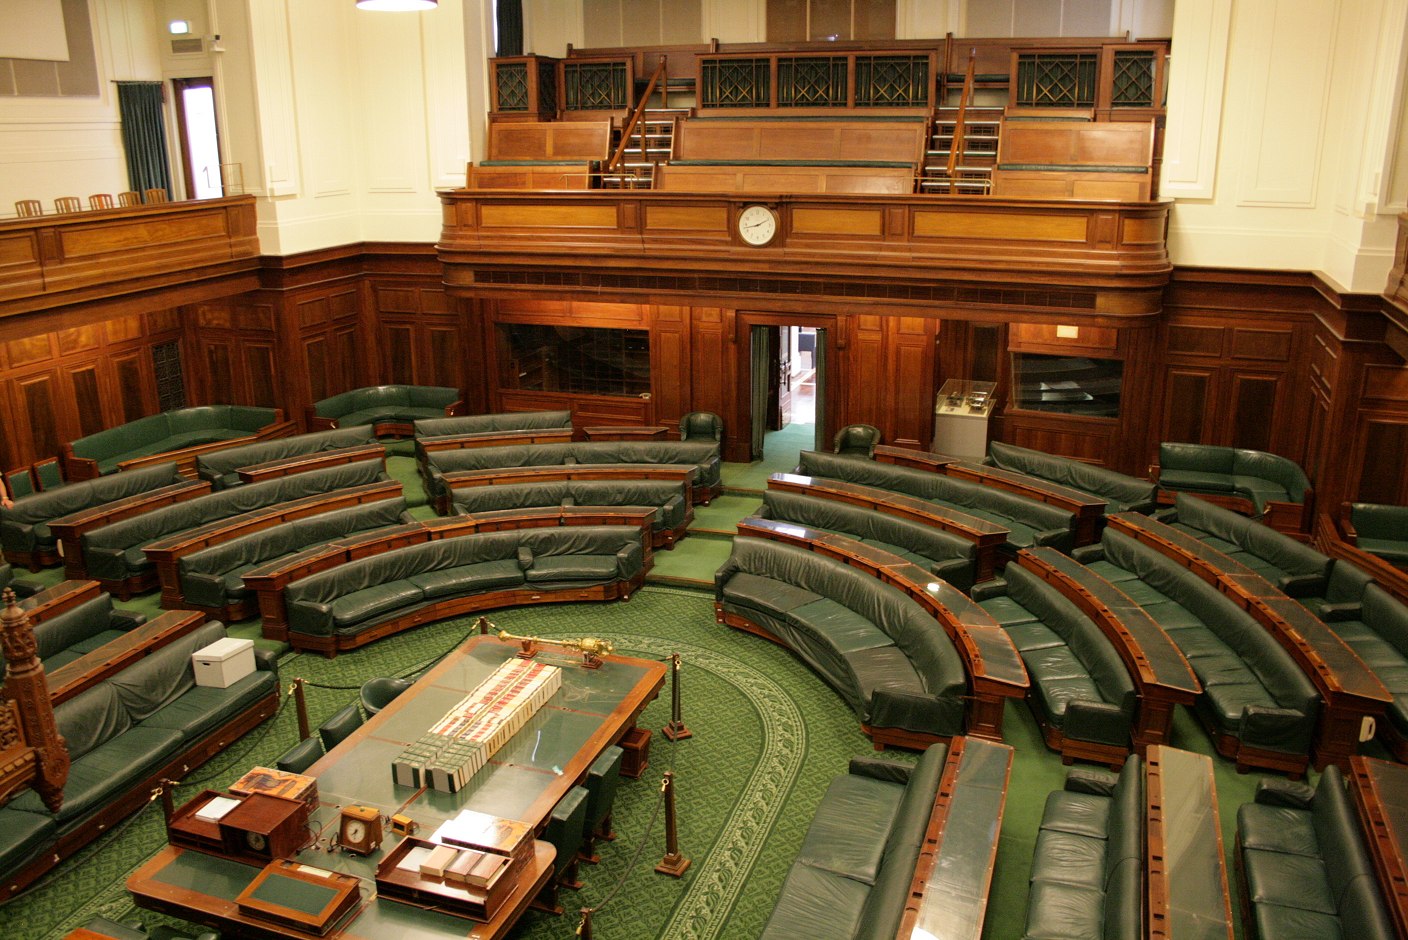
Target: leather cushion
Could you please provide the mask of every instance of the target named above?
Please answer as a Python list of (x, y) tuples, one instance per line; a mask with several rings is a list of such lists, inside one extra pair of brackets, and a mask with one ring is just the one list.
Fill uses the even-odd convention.
[(523, 573), (515, 560), (499, 560), (454, 567), (413, 575), (407, 580), (421, 588), (426, 599), (455, 595), (467, 595), (479, 592), (520, 585), (524, 582)]
[(1299, 808), (1250, 803), (1240, 807), (1237, 816), (1237, 830), (1243, 848), (1319, 858), (1320, 850), (1309, 812)]
[(1339, 940), (1343, 936), (1339, 918), (1329, 914), (1273, 904), (1260, 903), (1253, 906), (1256, 925), (1256, 936), (1270, 940), (1280, 940), (1284, 938), (1312, 938), (1316, 940)]
[(1024, 652), (1064, 645), (1064, 640), (1042, 622), (1031, 622), (1004, 626), (1009, 637), (1019, 652)]
[(377, 585), (353, 592), (333, 601), (331, 607), (335, 624), (339, 627), (355, 624), (376, 616), (394, 611), (422, 600), (423, 593), (420, 587), (408, 581), (397, 581), (386, 584)]
[(221, 726), (252, 706), (277, 686), (276, 674), (269, 671), (257, 670), (223, 689), (201, 686), (193, 686), (177, 699), (159, 709), (143, 722), (142, 727), (179, 731), (186, 741), (190, 742)]
[(985, 599), (980, 604), (998, 623), (1004, 627), (1036, 621), (1037, 616), (1016, 600), (1009, 596), (1004, 595)]
[(1099, 936), (1103, 915), (1103, 892), (1097, 889), (1052, 882), (1033, 882), (1028, 901), (1028, 914), (1025, 940), (1089, 940)]
[(587, 554), (553, 556), (539, 556), (534, 559), (533, 566), (524, 573), (527, 580), (533, 583), (564, 581), (587, 581), (596, 582), (614, 580), (619, 570), (615, 555)]
[(784, 582), (743, 572), (737, 572), (732, 575), (724, 585), (722, 593), (724, 598), (748, 606), (782, 612), (806, 605), (820, 599), (820, 595)]
[(0, 854), (0, 872), (10, 873), (37, 857), (53, 843), (57, 837), (58, 828), (53, 818), (42, 812), (29, 812), (9, 806), (0, 808)]
[(1067, 832), (1094, 838), (1106, 838), (1111, 801), (1108, 797), (1062, 790), (1049, 793), (1043, 813), (1041, 828)]
[(810, 629), (824, 637), (828, 644), (844, 656), (849, 653), (895, 645), (890, 637), (861, 615), (828, 598), (821, 598), (808, 604), (790, 610), (787, 615), (789, 620)]
[(761, 935), (759, 940), (852, 940), (858, 928), (864, 903), (870, 889), (865, 883), (806, 865), (793, 865), (786, 876), (776, 905)]
[(1104, 839), (1056, 830), (1042, 829), (1038, 834), (1033, 855), (1031, 878), (1033, 882), (1044, 881), (1085, 887), (1103, 892), (1105, 878), (1104, 865), (1106, 844)]
[(879, 869), (886, 840), (905, 789), (902, 785), (847, 774), (833, 778), (819, 806), (825, 810), (814, 815), (797, 858), (798, 863), (849, 877), (867, 884), (873, 884)]
[(1336, 910), (1324, 863), (1318, 858), (1244, 848), (1244, 867), (1246, 884), (1249, 897), (1256, 904), (1268, 903), (1334, 915)]
[[(182, 736), (177, 731), (134, 726), (112, 740), (100, 745), (73, 762), (64, 789), (64, 801), (56, 817), (62, 830), (82, 822), (83, 817), (127, 791), (164, 764), (182, 745)], [(10, 803), (14, 808), (32, 812), (43, 812), (42, 803), (33, 791), (27, 791)]]
[(1169, 489), (1183, 489), (1219, 493), (1229, 493), (1233, 490), (1232, 475), (1206, 471), (1161, 468), (1158, 484)]

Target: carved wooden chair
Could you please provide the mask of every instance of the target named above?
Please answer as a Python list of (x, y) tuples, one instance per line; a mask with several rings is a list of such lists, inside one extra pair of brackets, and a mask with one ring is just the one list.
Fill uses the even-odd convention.
[(110, 209), (115, 207), (115, 202), (112, 194), (94, 194), (89, 196), (89, 207), (94, 210), (101, 209)]
[(43, 210), (42, 203), (36, 199), (28, 199), (24, 200), (20, 200), (15, 203), (17, 214), (21, 217), (33, 217), (43, 215)]
[(144, 201), (148, 204), (165, 203), (169, 201), (169, 197), (166, 189), (162, 188), (152, 188), (144, 190)]
[(59, 197), (55, 199), (55, 209), (56, 213), (63, 214), (73, 213), (82, 211), (82, 201), (77, 197)]
[(142, 198), (141, 194), (135, 191), (128, 191), (120, 193), (117, 197), (118, 205), (122, 207), (130, 207), (142, 205)]

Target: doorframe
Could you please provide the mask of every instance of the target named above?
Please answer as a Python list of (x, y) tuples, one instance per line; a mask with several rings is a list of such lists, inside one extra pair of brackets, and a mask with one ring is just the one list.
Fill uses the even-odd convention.
[[(753, 418), (750, 405), (753, 376), (750, 352), (752, 328), (756, 326), (802, 326), (824, 331), (827, 361), (824, 387), (818, 387), (817, 394), (823, 413), (823, 425), (818, 436), (823, 440), (830, 440), (839, 426), (836, 422), (842, 395), (843, 372), (841, 367), (842, 359), (838, 352), (844, 348), (841, 319), (836, 315), (788, 313), (739, 310), (735, 318), (736, 374), (739, 382), (735, 390), (743, 424), (737, 439), (747, 443), (751, 453), (752, 427)], [(749, 460), (756, 459), (750, 452)]]

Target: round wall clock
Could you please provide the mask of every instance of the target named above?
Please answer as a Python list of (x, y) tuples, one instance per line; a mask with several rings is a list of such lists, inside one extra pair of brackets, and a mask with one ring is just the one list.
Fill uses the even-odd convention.
[(767, 206), (756, 204), (744, 207), (737, 220), (737, 230), (740, 238), (747, 244), (753, 246), (764, 246), (773, 241), (778, 231), (778, 217), (775, 211)]

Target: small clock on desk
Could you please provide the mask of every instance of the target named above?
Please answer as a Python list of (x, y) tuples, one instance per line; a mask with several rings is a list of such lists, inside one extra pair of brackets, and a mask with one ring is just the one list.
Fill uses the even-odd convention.
[(739, 237), (748, 245), (758, 247), (764, 246), (772, 242), (778, 233), (778, 215), (772, 208), (759, 204), (754, 204), (745, 207), (738, 216), (736, 226)]
[(341, 809), (339, 827), (338, 843), (344, 851), (364, 856), (370, 854), (380, 847), (383, 837), (382, 821), (380, 812), (374, 808), (362, 806), (346, 806)]

